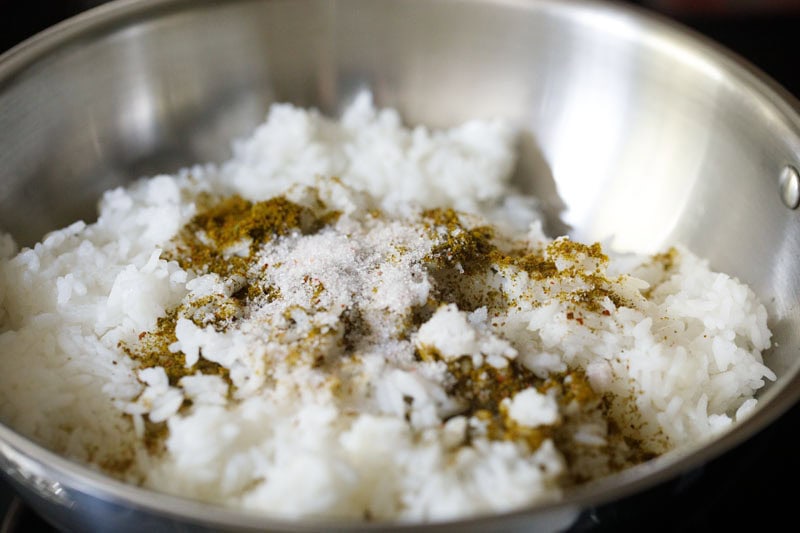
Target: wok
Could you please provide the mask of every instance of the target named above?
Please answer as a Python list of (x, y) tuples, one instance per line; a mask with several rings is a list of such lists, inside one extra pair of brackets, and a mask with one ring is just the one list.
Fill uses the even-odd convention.
[[(523, 130), (516, 178), (521, 186), (544, 199), (550, 233), (568, 232), (580, 240), (609, 240), (617, 249), (651, 253), (678, 241), (710, 260), (711, 266), (746, 281), (767, 305), (774, 343), (765, 358), (779, 378), (759, 393), (760, 404), (753, 416), (707, 445), (673, 453), (568, 493), (563, 502), (457, 522), (409, 526), (421, 530), (556, 530), (568, 528), (589, 508), (620, 501), (682, 476), (758, 434), (796, 403), (800, 390), (800, 263), (800, 224), (796, 210), (800, 195), (796, 166), (800, 164), (800, 117), (795, 99), (757, 69), (710, 42), (672, 23), (621, 5), (598, 2), (543, 0), (117, 0), (68, 20), (14, 48), (0, 57), (0, 226), (24, 245), (32, 245), (46, 232), (81, 218), (91, 221), (100, 192), (145, 175), (168, 172), (196, 162), (225, 160), (232, 139), (247, 134), (262, 120), (271, 102), (286, 101), (336, 115), (357, 90), (371, 88), (378, 105), (396, 107), (407, 122), (443, 128), (473, 117), (504, 117)], [(373, 529), (380, 525), (279, 521), (130, 487), (48, 451), (0, 424), (0, 466), (5, 477), (42, 516), (64, 530), (258, 530)]]

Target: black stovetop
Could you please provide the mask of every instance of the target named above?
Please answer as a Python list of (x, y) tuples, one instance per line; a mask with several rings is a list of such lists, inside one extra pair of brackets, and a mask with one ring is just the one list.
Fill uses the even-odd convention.
[[(574, 528), (575, 532), (640, 530), (647, 531), (714, 531), (731, 527), (736, 531), (748, 528), (779, 530), (793, 529), (797, 490), (795, 486), (800, 476), (800, 458), (796, 437), (800, 432), (800, 405), (787, 413), (775, 423), (742, 445), (685, 477), (681, 482), (658, 487), (620, 503), (585, 514)], [(800, 49), (796, 28), (800, 27), (800, 9), (767, 12), (709, 13), (701, 15), (667, 14), (741, 55), (784, 86), (792, 94), (800, 96), (800, 71), (796, 57)], [(0, 52), (58, 21), (102, 2), (102, 0), (0, 0)], [(0, 533), (16, 531), (46, 531), (45, 526), (37, 516), (17, 500), (10, 488), (0, 481)], [(632, 2), (651, 9), (670, 2), (641, 0)], [(720, 2), (708, 2), (717, 6), (732, 5), (758, 5), (758, 2)]]

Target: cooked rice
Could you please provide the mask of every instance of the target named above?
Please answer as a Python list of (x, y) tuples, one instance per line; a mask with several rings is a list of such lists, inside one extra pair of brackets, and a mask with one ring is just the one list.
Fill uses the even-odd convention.
[[(18, 252), (7, 235), (0, 242), (0, 415), (5, 424), (58, 452), (130, 482), (162, 491), (279, 516), (353, 517), (360, 519), (434, 520), (501, 511), (560, 498), (570, 486), (607, 475), (670, 450), (703, 442), (734, 424), (756, 406), (755, 392), (775, 376), (760, 356), (771, 344), (766, 311), (748, 287), (679, 246), (653, 257), (618, 256), (594, 246), (544, 236), (535, 200), (516, 193), (508, 182), (515, 162), (515, 132), (501, 121), (473, 121), (449, 130), (406, 129), (395, 110), (375, 110), (368, 95), (360, 96), (338, 122), (290, 105), (276, 105), (253, 135), (234, 144), (231, 160), (145, 179), (104, 194), (96, 223), (77, 222)], [(241, 226), (222, 222), (231, 213), (253, 213), (260, 208), (257, 231), (237, 234)]]

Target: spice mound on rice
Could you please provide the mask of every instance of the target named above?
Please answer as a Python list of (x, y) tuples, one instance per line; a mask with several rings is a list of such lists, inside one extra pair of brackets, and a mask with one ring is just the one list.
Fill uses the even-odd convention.
[(756, 406), (755, 392), (774, 376), (760, 355), (771, 344), (766, 311), (746, 284), (710, 269), (706, 262), (678, 244), (654, 256), (619, 255), (601, 245), (545, 236), (536, 200), (516, 192), (508, 181), (515, 162), (515, 132), (501, 121), (472, 121), (449, 130), (406, 129), (395, 110), (374, 108), (368, 94), (360, 96), (337, 121), (288, 105), (274, 105), (263, 125), (233, 145), (233, 155), (225, 164), (196, 166), (171, 175), (154, 176), (104, 194), (96, 223), (78, 223), (51, 233), (31, 249), (9, 250), (0, 263), (0, 414), (4, 423), (58, 452), (131, 483), (204, 501), (286, 517), (346, 517), (361, 520), (429, 521), (502, 511), (559, 499), (570, 487), (606, 476), (675, 449), (703, 442), (733, 425)]

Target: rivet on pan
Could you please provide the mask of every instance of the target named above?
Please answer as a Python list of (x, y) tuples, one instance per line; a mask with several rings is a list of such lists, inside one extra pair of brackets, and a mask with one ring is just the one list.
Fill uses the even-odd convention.
[(791, 166), (786, 166), (781, 172), (779, 184), (781, 197), (785, 205), (791, 209), (796, 209), (800, 204), (800, 176), (795, 168)]

